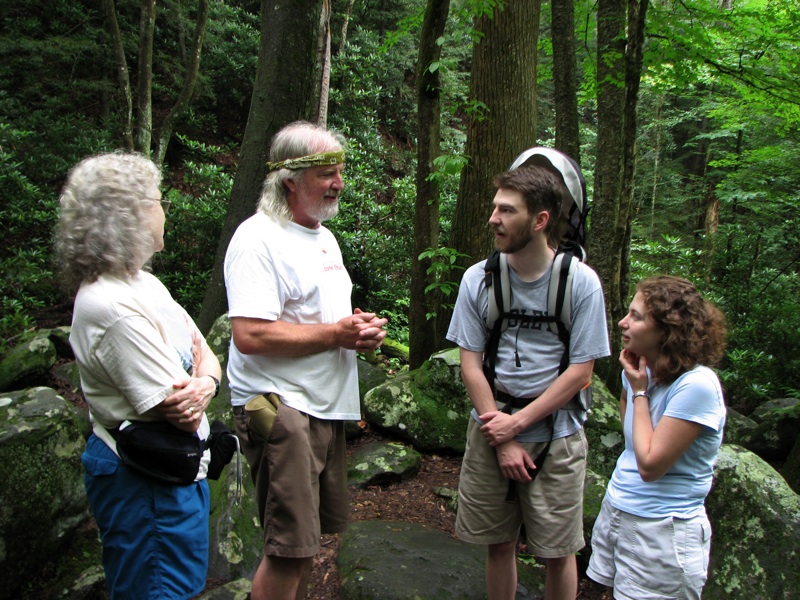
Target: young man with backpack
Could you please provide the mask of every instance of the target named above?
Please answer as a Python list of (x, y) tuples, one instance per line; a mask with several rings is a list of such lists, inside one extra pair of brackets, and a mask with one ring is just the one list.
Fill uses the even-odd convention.
[[(447, 338), (460, 347), (462, 377), (474, 408), (469, 426), (459, 486), (459, 504), (456, 532), (463, 541), (488, 545), (486, 576), (489, 600), (513, 600), (517, 590), (516, 548), (522, 524), (525, 528), (528, 551), (544, 559), (546, 566), (545, 598), (573, 600), (578, 592), (575, 553), (583, 547), (582, 506), (587, 447), (582, 427), (587, 415), (583, 391), (590, 383), (595, 359), (610, 355), (601, 282), (594, 271), (581, 262), (580, 245), (586, 211), (581, 172), (572, 160), (551, 148), (533, 148), (520, 155), (510, 170), (495, 177), (496, 192), (489, 224), (494, 233), (496, 249), (506, 256), (474, 264), (464, 274)], [(547, 242), (571, 240), (557, 250)], [(501, 286), (502, 274), (509, 282)]]

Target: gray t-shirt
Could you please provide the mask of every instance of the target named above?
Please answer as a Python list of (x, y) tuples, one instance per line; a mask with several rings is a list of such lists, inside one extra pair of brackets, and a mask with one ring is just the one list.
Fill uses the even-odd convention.
[[(563, 347), (556, 333), (552, 332), (546, 323), (526, 323), (510, 319), (508, 326), (501, 336), (496, 363), (497, 389), (517, 397), (532, 398), (539, 396), (558, 378)], [(610, 355), (603, 293), (598, 275), (584, 263), (580, 263), (575, 273), (572, 291), (572, 324), (570, 336), (570, 363), (582, 363)], [(488, 297), (485, 281), (485, 260), (469, 268), (463, 276), (453, 316), (446, 338), (469, 351), (484, 352), (488, 338), (486, 320), (488, 309)], [(547, 297), (550, 278), (550, 269), (538, 281), (524, 282), (509, 268), (512, 294), (510, 312), (547, 315)], [(586, 418), (582, 411), (562, 409), (556, 413), (552, 435), (554, 439), (568, 436), (579, 430)], [(551, 439), (551, 432), (546, 421), (539, 421), (517, 436), (517, 440), (523, 442), (541, 442)], [(474, 409), (471, 414), (477, 421), (477, 414)], [(516, 366), (515, 352), (521, 366)]]

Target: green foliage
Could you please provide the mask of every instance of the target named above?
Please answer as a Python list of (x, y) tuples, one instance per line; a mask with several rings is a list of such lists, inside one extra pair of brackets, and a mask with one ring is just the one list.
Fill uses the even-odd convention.
[(35, 174), (29, 171), (19, 149), (25, 147), (33, 136), (30, 132), (18, 130), (6, 123), (0, 121), (0, 216), (5, 228), (4, 243), (0, 248), (0, 270), (3, 274), (4, 281), (0, 298), (3, 313), (0, 317), (0, 354), (4, 353), (35, 326), (35, 315), (42, 309), (57, 303), (59, 295), (50, 265), (50, 234), (55, 222), (57, 200), (32, 182)]
[(192, 315), (198, 314), (213, 267), (217, 244), (224, 221), (233, 184), (233, 176), (222, 166), (215, 164), (216, 159), (225, 153), (225, 149), (204, 144), (181, 137), (182, 141), (189, 150), (189, 156), (183, 165), (184, 176), (179, 189), (171, 189), (162, 194), (172, 202), (166, 224), (165, 249), (154, 258), (154, 270), (170, 291), (178, 303)]
[[(459, 282), (446, 280), (446, 277), (450, 276), (456, 270), (464, 268), (457, 264), (459, 258), (467, 258), (467, 255), (452, 248), (442, 247), (434, 249), (429, 248), (419, 255), (420, 261), (429, 260), (430, 264), (427, 269), (426, 273), (433, 276), (434, 281), (425, 288), (426, 294), (436, 291), (440, 293), (445, 298), (458, 290)], [(429, 314), (426, 318), (432, 318), (436, 314)], [(453, 304), (448, 304), (444, 305), (452, 308)]]

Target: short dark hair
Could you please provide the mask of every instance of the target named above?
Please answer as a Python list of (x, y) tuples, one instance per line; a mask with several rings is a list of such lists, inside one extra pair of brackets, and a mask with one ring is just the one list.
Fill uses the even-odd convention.
[(545, 167), (534, 165), (529, 165), (501, 173), (495, 176), (493, 182), (497, 189), (510, 189), (518, 192), (523, 196), (529, 213), (532, 214), (542, 211), (548, 212), (549, 218), (545, 231), (549, 232), (555, 226), (561, 211), (562, 196), (561, 189), (563, 185), (555, 174)]

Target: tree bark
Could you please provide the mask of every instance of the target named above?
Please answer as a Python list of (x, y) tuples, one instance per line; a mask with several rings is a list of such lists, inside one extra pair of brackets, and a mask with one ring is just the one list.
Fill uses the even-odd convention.
[(267, 170), (266, 164), (272, 137), (283, 126), (299, 119), (311, 119), (319, 103), (315, 95), (317, 82), (318, 30), (322, 7), (319, 0), (261, 0), (261, 41), (258, 66), (249, 113), (228, 211), (215, 256), (215, 264), (197, 323), (202, 331), (207, 331), (218, 317), (228, 310), (223, 274), (223, 262), (229, 241), (240, 223), (253, 214)]
[[(628, 259), (630, 240), (630, 215), (632, 202), (635, 161), (636, 109), (641, 71), (645, 22), (648, 0), (629, 0), (627, 6), (624, 0), (600, 0), (598, 7), (598, 112), (597, 156), (591, 229), (588, 246), (588, 259), (598, 273), (603, 283), (610, 334), (612, 357), (617, 355), (622, 347), (620, 337), (613, 334), (617, 322), (622, 318), (628, 291)], [(619, 389), (618, 367), (614, 361), (602, 361), (596, 370), (615, 394)]]
[(103, 0), (102, 4), (108, 26), (117, 66), (118, 79), (125, 103), (125, 113), (123, 119), (123, 140), (124, 148), (130, 151), (134, 149), (133, 132), (133, 104), (129, 73), (121, 33), (116, 15), (116, 9), (114, 0)]
[(139, 61), (137, 85), (137, 98), (134, 146), (136, 150), (149, 157), (151, 153), (152, 131), (152, 79), (153, 37), (155, 18), (155, 0), (141, 0), (140, 7), (139, 48)]
[(323, 0), (323, 8), (321, 13), (319, 29), (320, 35), (319, 46), (321, 73), (319, 90), (319, 102), (316, 123), (320, 126), (327, 127), (328, 104), (330, 85), (331, 61), (331, 42), (330, 25), (331, 7), (330, 0)]
[(420, 36), (417, 81), (418, 115), (418, 137), (415, 211), (414, 216), (414, 253), (412, 257), (411, 288), (409, 316), (410, 342), (410, 369), (416, 369), (438, 349), (436, 334), (435, 320), (427, 317), (431, 314), (436, 314), (435, 295), (425, 293), (425, 289), (433, 280), (426, 272), (431, 264), (431, 259), (419, 260), (420, 254), (429, 248), (437, 248), (439, 241), (439, 184), (434, 175), (434, 161), (441, 153), (440, 145), (441, 137), (440, 122), (441, 110), (440, 99), (441, 91), (438, 64), (441, 54), (441, 46), (436, 42), (444, 33), (451, 0), (428, 0), (427, 6)]
[(349, 22), (354, 4), (354, 0), (349, 0), (348, 7), (345, 13), (341, 31), (339, 46), (338, 52), (341, 52), (344, 48), (346, 44), (347, 34), (348, 30)]
[(551, 0), (551, 34), (553, 50), (554, 99), (555, 109), (555, 147), (567, 154), (580, 164), (580, 147), (577, 93), (577, 73), (575, 43), (574, 4), (573, 0)]
[[(487, 255), (493, 245), (487, 224), (495, 191), (492, 181), (494, 175), (507, 169), (521, 151), (536, 144), (536, 88), (537, 50), (540, 8), (540, 1), (511, 0), (491, 18), (483, 16), (476, 19), (475, 28), (482, 37), (473, 49), (469, 115), (467, 129), (466, 154), (469, 159), (461, 177), (450, 245), (468, 257), (457, 262), (462, 269)], [(438, 338), (443, 346), (450, 313), (442, 307), (441, 312), (448, 312), (437, 322)], [(451, 280), (459, 280), (462, 272), (456, 269), (451, 276)]]
[(207, 24), (209, 8), (209, 0), (198, 0), (196, 23), (183, 86), (175, 103), (162, 122), (159, 132), (155, 161), (158, 166), (162, 164), (166, 153), (168, 144), (171, 138), (176, 119), (184, 113), (190, 102), (198, 77), (201, 59), (202, 48)]

